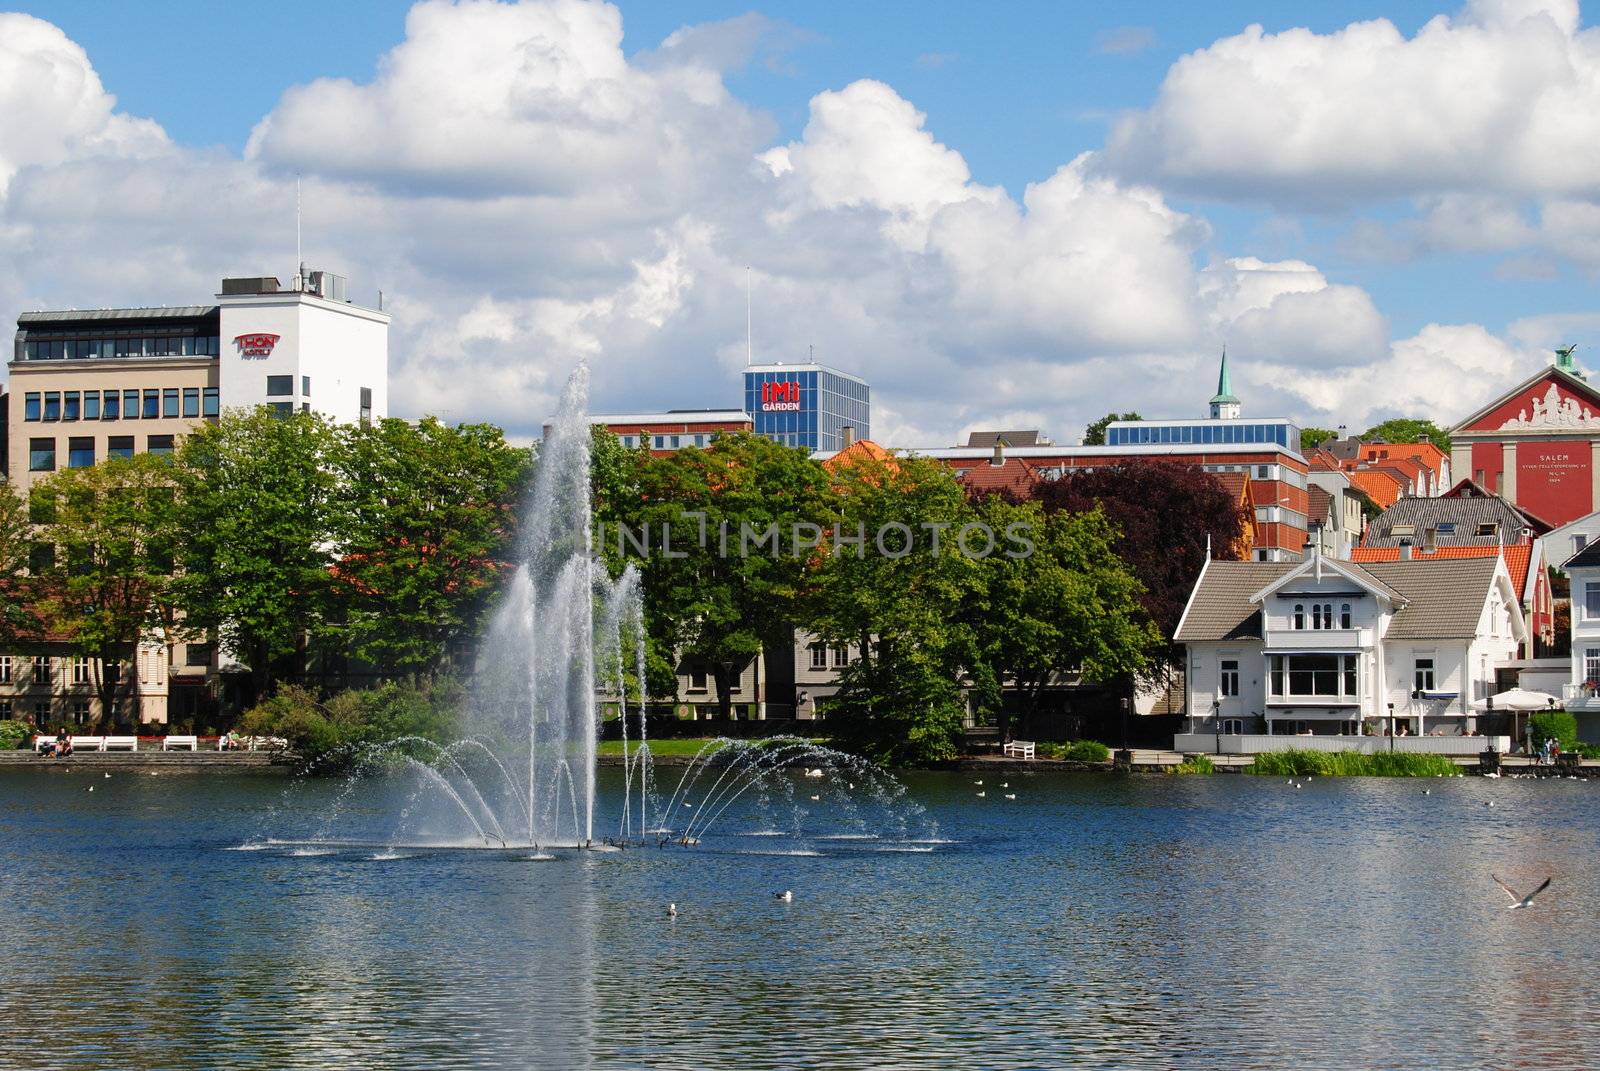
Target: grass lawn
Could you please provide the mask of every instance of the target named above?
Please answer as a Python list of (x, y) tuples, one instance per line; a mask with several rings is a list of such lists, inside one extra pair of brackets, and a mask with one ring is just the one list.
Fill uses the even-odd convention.
[[(671, 756), (692, 757), (699, 752), (702, 747), (715, 738), (664, 738), (649, 740), (650, 751), (653, 756), (662, 757)], [(605, 740), (598, 743), (598, 755), (620, 757), (622, 753), (622, 742), (618, 740)], [(637, 741), (629, 741), (630, 755), (637, 745)]]

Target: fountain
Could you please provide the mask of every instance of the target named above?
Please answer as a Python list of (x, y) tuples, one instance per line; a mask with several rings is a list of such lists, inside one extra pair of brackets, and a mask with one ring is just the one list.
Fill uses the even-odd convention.
[[(462, 848), (529, 850), (546, 859), (550, 848), (612, 848), (632, 844), (695, 846), (710, 832), (741, 821), (757, 828), (728, 835), (800, 836), (827, 794), (828, 838), (843, 842), (887, 839), (933, 844), (928, 836), (907, 840), (921, 812), (892, 776), (861, 759), (800, 738), (709, 741), (682, 771), (664, 803), (646, 728), (644, 688), (646, 666), (641, 577), (631, 564), (614, 579), (594, 554), (590, 501), (590, 428), (586, 418), (587, 368), (580, 365), (567, 382), (558, 413), (540, 448), (534, 484), (526, 506), (516, 564), (479, 650), (475, 690), (464, 717), (464, 737), (447, 746), (416, 737), (385, 741), (339, 757), (351, 772), (332, 805), (321, 809), (320, 828), (308, 840), (267, 840), (307, 853), (378, 844), (387, 859), (407, 849)], [(597, 692), (621, 715), (623, 792), (617, 829), (596, 839), (595, 812), (600, 721)], [(803, 800), (797, 784), (813, 781)]]

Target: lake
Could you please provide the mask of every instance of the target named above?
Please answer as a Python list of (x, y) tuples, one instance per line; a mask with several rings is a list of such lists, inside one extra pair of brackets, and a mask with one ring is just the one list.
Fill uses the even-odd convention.
[[(0, 971), (0, 1064), (13, 1068), (1367, 1068), (1592, 1067), (1600, 1046), (1600, 895), (1594, 878), (1600, 786), (1576, 781), (1315, 779), (1300, 789), (1270, 778), (1022, 775), (919, 773), (903, 778), (932, 835), (836, 840), (827, 807), (809, 807), (799, 836), (751, 837), (732, 811), (695, 847), (563, 854), (542, 863), (517, 852), (328, 850), (280, 844), (242, 852), (330, 803), (344, 786), (333, 780), (302, 786), (284, 808), (286, 777), (246, 772), (99, 772), (81, 768), (0, 772), (0, 894), (10, 919)], [(1555, 877), (1532, 910), (1510, 911), (1491, 871), (1522, 887)], [(606, 770), (597, 828), (616, 829), (621, 778)], [(350, 808), (393, 804), (359, 796)]]

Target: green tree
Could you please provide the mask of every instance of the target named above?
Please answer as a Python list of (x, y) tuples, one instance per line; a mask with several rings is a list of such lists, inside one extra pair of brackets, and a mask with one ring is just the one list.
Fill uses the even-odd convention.
[[(32, 489), (39, 515), (49, 517), (39, 530), (40, 540), (55, 547), (54, 563), (44, 572), (43, 612), (52, 629), (67, 635), (76, 655), (88, 660), (100, 708), (100, 720), (125, 723), (129, 698), (137, 693), (137, 649), (142, 640), (160, 635), (170, 646), (174, 637), (161, 626), (170, 624), (174, 534), (173, 468), (167, 459), (147, 453), (128, 458), (114, 458), (96, 466), (60, 471)], [(132, 670), (124, 676), (119, 669), (126, 662)]]
[(230, 412), (213, 425), (199, 428), (185, 439), (174, 471), (179, 485), (178, 603), (192, 627), (215, 631), (223, 648), (248, 664), (255, 695), (263, 695), (280, 676), (303, 676), (305, 643), (323, 625), (336, 537), (334, 499), (337, 484), (331, 427), (321, 416), (305, 412), (279, 416), (264, 408), (251, 412)]
[(339, 555), (333, 574), (332, 594), (343, 621), (350, 650), (388, 675), (432, 676), (439, 669), (453, 641), (475, 636), (514, 535), (515, 508), (529, 472), (528, 452), (508, 445), (499, 429), (485, 424), (450, 427), (431, 417), (414, 424), (394, 418), (341, 430), (331, 460), (338, 483), (333, 505)]
[(30, 519), (28, 506), (7, 481), (0, 481), (0, 643), (7, 643), (35, 632), (39, 623), (34, 610), (34, 593), (26, 575), (30, 552), (35, 540), (33, 523)]
[(1367, 429), (1360, 437), (1364, 442), (1380, 438), (1389, 443), (1414, 443), (1425, 437), (1447, 455), (1451, 449), (1451, 438), (1448, 432), (1430, 420), (1411, 418), (1396, 418), (1385, 421)]
[(1106, 432), (1110, 423), (1118, 421), (1134, 421), (1143, 419), (1138, 412), (1117, 413), (1111, 412), (1087, 426), (1081, 445), (1090, 446), (1106, 445)]
[(1139, 602), (1144, 589), (1114, 549), (1119, 535), (1100, 510), (1046, 513), (1036, 501), (1015, 505), (994, 495), (976, 505), (978, 517), (994, 532), (1017, 534), (1001, 551), (982, 560), (985, 586), (982, 599), (969, 602), (962, 609), (974, 637), (973, 677), (983, 702), (998, 714), (1002, 739), (1007, 738), (1009, 726), (997, 692), (1008, 684), (1018, 692), (1024, 714), (1038, 713), (1046, 688), (1067, 677), (1078, 677), (1089, 684), (1128, 681), (1145, 669), (1150, 654), (1161, 646), (1161, 635)]
[[(843, 745), (890, 765), (917, 765), (953, 757), (959, 750), (964, 709), (962, 683), (966, 668), (975, 662), (972, 634), (962, 610), (983, 595), (982, 562), (961, 552), (961, 532), (975, 516), (962, 488), (948, 467), (922, 458), (854, 458), (833, 473), (841, 517), (838, 538), (830, 538), (808, 605), (807, 627), (829, 646), (855, 645), (858, 655), (840, 673), (838, 690), (824, 708), (830, 734)], [(981, 550), (984, 540), (973, 537), (973, 550)]]
[(1312, 450), (1338, 437), (1338, 432), (1325, 428), (1310, 427), (1301, 429), (1300, 440), (1300, 449), (1302, 453)]
[[(773, 650), (791, 658), (793, 626), (810, 559), (792, 552), (796, 526), (820, 533), (828, 522), (828, 474), (805, 454), (759, 436), (740, 434), (721, 437), (706, 449), (684, 448), (661, 458), (640, 459), (637, 497), (630, 509), (616, 511), (629, 528), (603, 528), (602, 539), (639, 564), (643, 572), (647, 629), (676, 659), (701, 664), (717, 683), (721, 716), (731, 716), (731, 685), (760, 651)], [(633, 539), (651, 540), (645, 552)]]

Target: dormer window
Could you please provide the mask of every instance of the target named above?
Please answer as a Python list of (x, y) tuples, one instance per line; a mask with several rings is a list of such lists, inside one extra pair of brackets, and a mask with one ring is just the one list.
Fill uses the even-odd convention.
[(1497, 522), (1485, 522), (1478, 525), (1476, 531), (1476, 535), (1480, 537), (1493, 537), (1498, 534), (1499, 526)]
[(1415, 524), (1395, 524), (1390, 527), (1390, 537), (1413, 536), (1415, 533)]

